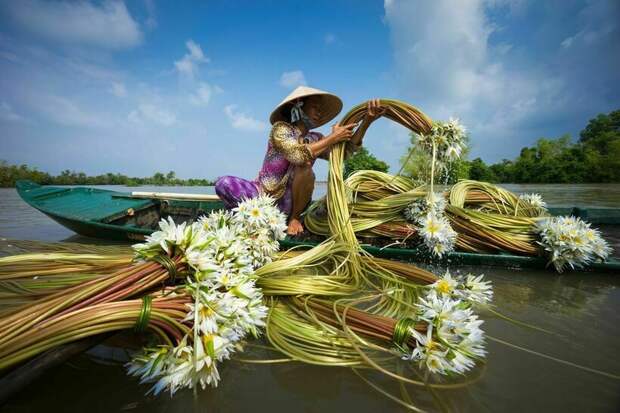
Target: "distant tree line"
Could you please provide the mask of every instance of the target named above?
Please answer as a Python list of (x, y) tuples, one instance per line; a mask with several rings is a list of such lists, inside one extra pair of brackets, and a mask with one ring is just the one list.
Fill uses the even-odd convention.
[(131, 177), (118, 173), (110, 173), (94, 176), (87, 176), (85, 173), (66, 170), (55, 176), (23, 164), (18, 166), (9, 164), (5, 161), (0, 161), (0, 187), (14, 187), (17, 180), (27, 179), (43, 185), (119, 185), (132, 186), (151, 185), (182, 186), (211, 186), (215, 182), (205, 179), (183, 179), (177, 178), (175, 172), (171, 171), (165, 174), (161, 172), (157, 172), (153, 176), (144, 178), (135, 177)]
[[(514, 160), (505, 159), (498, 163), (487, 165), (480, 157), (467, 161), (467, 150), (462, 155), (462, 159), (455, 162), (448, 173), (438, 179), (439, 182), (453, 183), (460, 179), (471, 179), (497, 183), (620, 183), (620, 109), (607, 114), (601, 114), (590, 120), (577, 142), (573, 142), (568, 134), (556, 139), (540, 138), (534, 147), (523, 147), (519, 156)], [(56, 177), (25, 165), (11, 165), (4, 161), (0, 161), (0, 187), (14, 187), (17, 180), (26, 179), (45, 185), (124, 185), (128, 186), (151, 185), (190, 186), (210, 186), (215, 182), (205, 179), (179, 179), (172, 170), (166, 174), (157, 171), (152, 177), (140, 178), (110, 173), (89, 177), (85, 173), (66, 170)], [(415, 136), (411, 136), (411, 146), (401, 160), (403, 167), (403, 174), (426, 181), (428, 177), (428, 155), (417, 148)], [(369, 169), (387, 172), (388, 165), (371, 154), (363, 146), (359, 151), (345, 161), (344, 172), (346, 177), (356, 170)]]
[[(579, 140), (574, 143), (568, 134), (555, 139), (540, 138), (533, 147), (524, 147), (517, 158), (513, 160), (505, 159), (498, 163), (488, 165), (480, 158), (457, 161), (449, 177), (450, 182), (465, 178), (496, 183), (620, 183), (620, 109), (607, 114), (600, 114), (589, 122), (585, 129), (580, 132)], [(420, 166), (413, 165), (405, 165), (404, 170), (411, 176), (421, 178)]]
[(389, 166), (386, 162), (379, 160), (373, 155), (363, 146), (351, 156), (344, 161), (344, 177), (345, 179), (354, 172), (358, 170), (374, 170), (384, 172), (388, 172)]

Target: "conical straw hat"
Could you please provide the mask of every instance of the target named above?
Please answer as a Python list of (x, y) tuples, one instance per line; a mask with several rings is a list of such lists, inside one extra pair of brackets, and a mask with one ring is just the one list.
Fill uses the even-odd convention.
[(271, 114), (270, 119), (271, 124), (272, 124), (278, 121), (285, 121), (289, 119), (283, 112), (283, 110), (287, 104), (295, 102), (297, 99), (312, 96), (317, 96), (320, 98), (321, 116), (315, 128), (323, 125), (336, 117), (342, 108), (343, 104), (340, 98), (330, 93), (310, 87), (303, 86), (299, 86), (280, 103)]

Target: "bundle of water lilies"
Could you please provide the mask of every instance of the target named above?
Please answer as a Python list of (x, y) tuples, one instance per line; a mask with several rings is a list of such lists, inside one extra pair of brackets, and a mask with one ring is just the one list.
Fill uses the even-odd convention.
[[(402, 246), (425, 251), (430, 258), (440, 258), (455, 250), (476, 253), (507, 253), (530, 256), (545, 256), (559, 273), (568, 268), (580, 268), (589, 264), (606, 260), (611, 250), (598, 231), (577, 217), (550, 217), (541, 196), (537, 194), (523, 194), (519, 196), (498, 186), (489, 183), (466, 180), (460, 181), (444, 193), (434, 192), (435, 175), (448, 171), (452, 162), (458, 159), (466, 147), (465, 128), (455, 118), (446, 122), (430, 122), (423, 128), (411, 128), (411, 123), (401, 122), (415, 132), (417, 147), (429, 155), (430, 178), (428, 183), (420, 183), (403, 176), (374, 171), (357, 171), (345, 181), (343, 195), (351, 212), (349, 219), (354, 232), (366, 242), (380, 246)], [(327, 236), (333, 232), (328, 224), (330, 202), (329, 196), (312, 204), (305, 217), (306, 226), (312, 233)], [(355, 121), (356, 112), (352, 111), (342, 122)]]
[[(456, 184), (447, 193), (428, 192), (426, 185), (416, 187), (413, 181), (406, 185), (406, 179), (375, 171), (359, 171), (350, 176), (346, 182), (349, 193), (349, 206), (352, 212), (351, 223), (360, 239), (373, 245), (412, 248), (420, 247), (428, 252), (429, 258), (440, 258), (453, 250), (476, 253), (507, 253), (529, 256), (545, 256), (559, 273), (568, 268), (581, 268), (593, 262), (604, 262), (609, 256), (611, 249), (599, 231), (578, 217), (560, 217), (550, 216), (540, 195), (532, 194), (516, 195), (498, 186), (482, 182), (463, 180)], [(330, 234), (326, 224), (325, 203), (323, 198), (311, 206), (306, 217), (307, 228), (315, 234), (324, 235)], [(400, 183), (400, 187), (395, 187), (394, 182)]]

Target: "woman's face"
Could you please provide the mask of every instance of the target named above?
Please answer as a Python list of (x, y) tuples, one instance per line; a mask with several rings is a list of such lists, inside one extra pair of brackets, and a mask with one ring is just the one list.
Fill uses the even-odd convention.
[(303, 110), (307, 116), (311, 119), (314, 124), (318, 124), (318, 123), (321, 118), (321, 109), (320, 102), (316, 99), (311, 98), (304, 102)]

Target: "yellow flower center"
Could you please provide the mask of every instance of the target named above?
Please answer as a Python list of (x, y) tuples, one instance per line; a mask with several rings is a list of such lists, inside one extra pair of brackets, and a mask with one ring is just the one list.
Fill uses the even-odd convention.
[(427, 225), (427, 232), (431, 234), (436, 234), (439, 230), (440, 228), (437, 222), (430, 219)]
[(446, 294), (450, 293), (452, 289), (449, 282), (445, 280), (440, 280), (437, 285), (437, 290), (442, 293), (445, 294)]
[(210, 308), (206, 307), (202, 307), (200, 311), (202, 318), (206, 318), (211, 316), (216, 312)]

